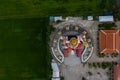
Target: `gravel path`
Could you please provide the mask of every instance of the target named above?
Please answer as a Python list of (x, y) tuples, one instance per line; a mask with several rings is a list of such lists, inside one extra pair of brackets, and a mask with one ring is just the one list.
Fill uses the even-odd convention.
[(80, 58), (79, 58), (75, 55), (69, 55), (69, 57), (65, 58), (64, 63), (65, 65), (72, 66), (79, 64), (80, 64)]
[(81, 73), (81, 70), (82, 64), (77, 64), (79, 65), (70, 66), (66, 66), (64, 65), (60, 66), (62, 67), (61, 73), (62, 71), (62, 76), (64, 76), (65, 80), (80, 80), (80, 77), (83, 76), (79, 73)]

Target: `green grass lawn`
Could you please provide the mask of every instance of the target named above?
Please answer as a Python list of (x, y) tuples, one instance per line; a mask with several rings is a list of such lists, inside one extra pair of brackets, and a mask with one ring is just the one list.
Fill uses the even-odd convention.
[(47, 46), (45, 38), (46, 36), (46, 24), (44, 20), (39, 18), (34, 18), (30, 19), (14, 19), (0, 20), (0, 56), (0, 80), (41, 80), (41, 79), (46, 77), (49, 73), (48, 72), (48, 65), (47, 60), (49, 63), (49, 59), (45, 59), (48, 58), (49, 58), (49, 54), (48, 54), (46, 46)]
[(20, 1), (16, 0), (0, 0), (0, 19), (7, 18), (7, 19), (10, 18), (23, 18), (27, 17), (31, 18), (38, 17), (42, 17), (52, 15), (56, 15), (69, 16), (67, 15), (73, 16), (71, 15), (75, 16), (79, 16), (84, 15), (84, 16), (89, 15), (105, 15), (107, 13), (111, 13), (111, 10), (113, 6), (114, 5), (116, 0), (59, 0), (61, 1), (55, 0), (18, 0)]

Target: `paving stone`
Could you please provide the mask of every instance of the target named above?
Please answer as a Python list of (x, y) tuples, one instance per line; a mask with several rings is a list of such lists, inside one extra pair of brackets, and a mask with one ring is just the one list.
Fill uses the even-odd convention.
[[(108, 70), (109, 69), (103, 70), (104, 69), (99, 69), (95, 70), (95, 68), (89, 69), (87, 63), (84, 67), (83, 64), (81, 64), (79, 59), (78, 59), (74, 56), (71, 55), (69, 58), (66, 58), (64, 63), (66, 63), (61, 65), (60, 66), (61, 74), (65, 79), (66, 80), (81, 80), (83, 76), (89, 79), (86, 80), (108, 80), (108, 78), (106, 74), (106, 73)], [(116, 58), (110, 58), (112, 57), (106, 58), (98, 58), (97, 56), (98, 52), (97, 48), (98, 49), (97, 39), (98, 35), (98, 26), (99, 22), (97, 21), (90, 21), (84, 20), (80, 20), (78, 21), (72, 22), (66, 21), (68, 22), (63, 22), (63, 23), (56, 26), (56, 28), (62, 28), (67, 25), (74, 24), (74, 25), (78, 25), (86, 29), (90, 34), (90, 36), (92, 36), (94, 43), (94, 51), (92, 57), (87, 61), (90, 62), (99, 62), (104, 61), (104, 62), (119, 61), (120, 63), (120, 54), (118, 59), (118, 57)], [(93, 76), (88, 76), (88, 73), (86, 72), (91, 71), (93, 74)], [(117, 25), (119, 25), (118, 29), (120, 29), (120, 22), (118, 22)], [(97, 72), (101, 72), (101, 75), (98, 75)], [(120, 73), (120, 70), (119, 71)]]

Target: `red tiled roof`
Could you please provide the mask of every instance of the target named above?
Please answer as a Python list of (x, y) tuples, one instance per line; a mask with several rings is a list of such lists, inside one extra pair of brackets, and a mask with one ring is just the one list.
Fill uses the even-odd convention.
[(72, 50), (72, 48), (68, 47), (70, 48), (64, 49), (63, 53), (64, 51), (64, 57), (68, 57), (69, 54)]
[(83, 45), (81, 44), (77, 44), (79, 45), (75, 48), (78, 49), (82, 49), (83, 47)]
[(82, 50), (81, 49), (77, 49), (76, 51), (77, 55), (77, 57), (81, 57), (82, 54)]
[(68, 50), (68, 52), (69, 54), (72, 50), (73, 49), (69, 47), (67, 50)]
[(114, 74), (113, 77), (114, 75), (114, 80), (118, 80), (118, 65), (114, 65)]
[(100, 33), (100, 52), (103, 53), (118, 53), (119, 51), (119, 38), (120, 38), (119, 34), (119, 30), (101, 30)]
[(64, 57), (68, 57), (68, 50), (66, 49), (64, 49)]

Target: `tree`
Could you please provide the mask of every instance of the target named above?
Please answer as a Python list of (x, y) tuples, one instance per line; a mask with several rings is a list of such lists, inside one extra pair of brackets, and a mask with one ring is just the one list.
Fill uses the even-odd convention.
[(105, 54), (103, 53), (99, 53), (96, 55), (100, 58), (105, 57)]
[(118, 63), (117, 62), (113, 62), (113, 65), (117, 65)]
[(103, 53), (101, 53), (101, 57), (105, 57), (105, 54)]
[(61, 77), (61, 80), (64, 80), (64, 77)]
[(97, 56), (100, 57), (101, 57), (100, 53), (98, 53)]
[(115, 7), (115, 9), (114, 7), (112, 11), (114, 16), (115, 16), (115, 20), (120, 20), (120, 7)]
[(102, 62), (102, 68), (105, 69), (107, 68), (107, 66), (105, 62)]
[(112, 73), (110, 72), (108, 72), (106, 73), (108, 77), (111, 77)]
[(82, 77), (82, 80), (86, 80), (86, 78), (84, 77)]
[(103, 23), (98, 25), (100, 29), (110, 29), (110, 30), (117, 27), (118, 26), (114, 23)]
[(92, 64), (90, 63), (88, 63), (88, 67), (91, 68), (92, 68)]
[(112, 53), (111, 56), (113, 58), (118, 56), (118, 53)]
[(106, 0), (101, 0), (100, 4), (99, 5), (99, 9), (105, 9), (105, 6)]
[(67, 15), (68, 11), (66, 8), (67, 7), (62, 6), (60, 7), (58, 7), (54, 10), (57, 15), (63, 15), (63, 16)]
[(89, 71), (88, 73), (90, 77), (91, 76), (93, 75), (92, 72)]
[(93, 67), (97, 68), (95, 61), (94, 63), (93, 61)]
[(100, 69), (101, 66), (101, 63), (98, 62), (97, 65)]
[(96, 73), (100, 75), (100, 72), (98, 72)]
[(63, 22), (61, 20), (57, 20), (56, 22), (57, 24)]

